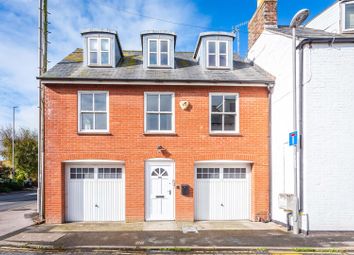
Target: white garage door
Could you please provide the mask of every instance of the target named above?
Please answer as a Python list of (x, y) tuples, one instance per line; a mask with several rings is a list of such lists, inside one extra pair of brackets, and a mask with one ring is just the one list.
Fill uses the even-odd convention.
[(250, 219), (250, 171), (250, 165), (196, 165), (195, 172), (195, 220), (239, 220)]
[(124, 173), (124, 169), (122, 166), (112, 165), (67, 165), (66, 170), (66, 221), (70, 222), (77, 221), (125, 221), (125, 196)]

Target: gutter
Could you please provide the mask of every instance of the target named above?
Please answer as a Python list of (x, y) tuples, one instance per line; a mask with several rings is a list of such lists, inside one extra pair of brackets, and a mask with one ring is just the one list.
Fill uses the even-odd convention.
[(354, 43), (354, 37), (329, 37), (327, 38), (307, 38), (301, 41), (297, 47), (298, 50), (299, 48), (301, 51), (306, 44), (317, 43), (326, 43), (330, 44), (337, 43)]
[(268, 150), (269, 150), (268, 154), (268, 158), (269, 184), (269, 193), (268, 191), (269, 199), (269, 210), (268, 221), (272, 221), (272, 172), (272, 95), (273, 91), (274, 83), (271, 83), (267, 85), (268, 91)]
[(37, 77), (42, 83), (47, 84), (94, 84), (101, 83), (99, 84), (122, 85), (161, 85), (184, 86), (188, 85), (193, 86), (245, 86), (266, 87), (270, 84), (274, 84), (274, 80), (191, 80), (142, 80), (115, 79), (99, 78), (76, 78), (68, 77), (64, 78), (52, 77)]

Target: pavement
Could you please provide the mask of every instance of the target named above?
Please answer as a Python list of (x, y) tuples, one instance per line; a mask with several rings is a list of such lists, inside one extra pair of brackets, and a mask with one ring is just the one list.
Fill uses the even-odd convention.
[(126, 254), (135, 254), (139, 252), (151, 254), (151, 250), (157, 253), (183, 251), (189, 254), (206, 253), (218, 251), (214, 254), (238, 254), (242, 252), (269, 254), (280, 254), (280, 250), (295, 253), (295, 251), (316, 252), (331, 254), (339, 254), (354, 252), (354, 232), (314, 232), (307, 235), (294, 235), (283, 228), (273, 223), (260, 223), (242, 221), (238, 222), (199, 222), (195, 223), (157, 222), (131, 223), (76, 223), (56, 225), (50, 225), (46, 224), (28, 227), (23, 231), (8, 237), (0, 242), (0, 255), (1, 249), (18, 248), (30, 248), (34, 249), (41, 248), (41, 252), (65, 252), (79, 252), (83, 249), (88, 251), (84, 254), (92, 252), (104, 252), (108, 250), (121, 251)]
[(36, 215), (36, 190), (27, 190), (25, 191), (6, 193), (1, 193), (0, 196), (0, 240), (9, 234), (15, 231), (18, 231), (33, 224), (32, 218)]

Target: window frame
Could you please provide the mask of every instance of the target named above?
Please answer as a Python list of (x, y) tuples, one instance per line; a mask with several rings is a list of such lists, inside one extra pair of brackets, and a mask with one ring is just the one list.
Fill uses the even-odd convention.
[[(209, 94), (209, 134), (214, 135), (238, 135), (240, 132), (240, 122), (239, 103), (239, 93), (235, 93), (225, 92), (227, 93), (219, 92), (212, 92), (210, 93)], [(235, 129), (234, 131), (222, 130), (212, 130), (212, 122), (211, 124), (212, 117), (211, 119), (212, 113), (213, 115), (212, 108), (212, 97), (214, 96), (223, 96), (223, 105), (224, 103), (224, 96), (234, 96), (236, 97), (235, 108)], [(223, 109), (223, 112), (218, 113), (214, 113), (215, 114), (225, 115), (226, 114), (231, 114), (231, 111), (230, 113), (226, 112)], [(224, 120), (222, 123), (222, 129), (224, 129)]]
[[(170, 58), (171, 53), (170, 52), (170, 40), (168, 39), (150, 38), (148, 39), (147, 48), (147, 53), (148, 67), (157, 68), (167, 68), (171, 67)], [(161, 65), (161, 41), (166, 41), (167, 43), (167, 65)], [(157, 64), (151, 64), (150, 61), (150, 53), (156, 53), (157, 55)], [(156, 41), (157, 52), (150, 52), (150, 42), (152, 41)]]
[(350, 1), (352, 2), (344, 2), (343, 1), (341, 10), (342, 12), (341, 18), (342, 20), (342, 30), (344, 33), (348, 32), (346, 33), (354, 32), (354, 28), (346, 28), (346, 9), (348, 5), (353, 5), (354, 7), (354, 1)]
[[(109, 113), (109, 91), (99, 91), (95, 90), (89, 91), (85, 90), (87, 91), (78, 91), (78, 101), (77, 99), (78, 105), (78, 133), (81, 134), (100, 134), (109, 133), (109, 122), (110, 118)], [(81, 111), (81, 95), (84, 94), (106, 94), (106, 111), (95, 111), (94, 108), (94, 98), (93, 101), (93, 109), (92, 111)], [(107, 115), (107, 128), (105, 129), (95, 129), (95, 118), (93, 118), (93, 125), (94, 129), (90, 130), (87, 130), (81, 129), (81, 112), (86, 113), (93, 113), (95, 117), (95, 112), (100, 113), (106, 113)]]
[[(173, 92), (162, 92), (158, 91), (154, 92), (155, 91), (151, 91), (149, 92), (144, 92), (144, 133), (147, 134), (175, 134), (175, 93)], [(150, 113), (158, 113), (156, 114), (165, 113), (170, 113), (172, 114), (171, 125), (171, 130), (152, 130), (147, 130), (147, 114)], [(161, 112), (160, 110), (156, 111), (147, 111), (147, 96), (150, 95), (159, 95), (159, 102), (158, 104), (160, 108), (160, 95), (171, 95), (172, 97), (171, 101), (172, 105), (171, 112)], [(160, 129), (160, 117), (158, 123), (159, 129)]]
[[(88, 52), (87, 54), (88, 66), (111, 66), (111, 38), (107, 37), (90, 37), (88, 38), (87, 51)], [(102, 64), (102, 60), (101, 55), (103, 52), (108, 52), (108, 64)], [(101, 44), (102, 40), (108, 40), (108, 51), (102, 51)], [(91, 63), (91, 58), (90, 53), (92, 52), (96, 52), (97, 54), (97, 63)], [(93, 40), (97, 40), (97, 51), (91, 51), (91, 41)]]
[[(229, 41), (225, 40), (207, 40), (206, 43), (207, 44), (206, 51), (206, 56), (207, 68), (212, 69), (228, 69), (230, 68), (229, 61)], [(215, 43), (215, 53), (212, 54), (209, 53), (209, 43), (210, 43), (213, 42)], [(210, 66), (209, 61), (209, 55), (213, 55), (215, 54), (215, 66)], [(226, 65), (224, 66), (220, 66), (220, 57), (221, 55), (225, 55), (226, 57)], [(220, 43), (226, 43), (226, 53), (224, 53), (220, 54)]]

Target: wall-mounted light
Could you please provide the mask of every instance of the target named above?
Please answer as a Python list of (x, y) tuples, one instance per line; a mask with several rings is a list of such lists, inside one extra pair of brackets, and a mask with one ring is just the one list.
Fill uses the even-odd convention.
[(187, 101), (180, 101), (179, 104), (182, 110), (186, 110), (189, 106), (189, 102)]
[(166, 147), (165, 149), (162, 145), (158, 145), (157, 148), (157, 152), (159, 153), (163, 153), (161, 152), (166, 151)]

